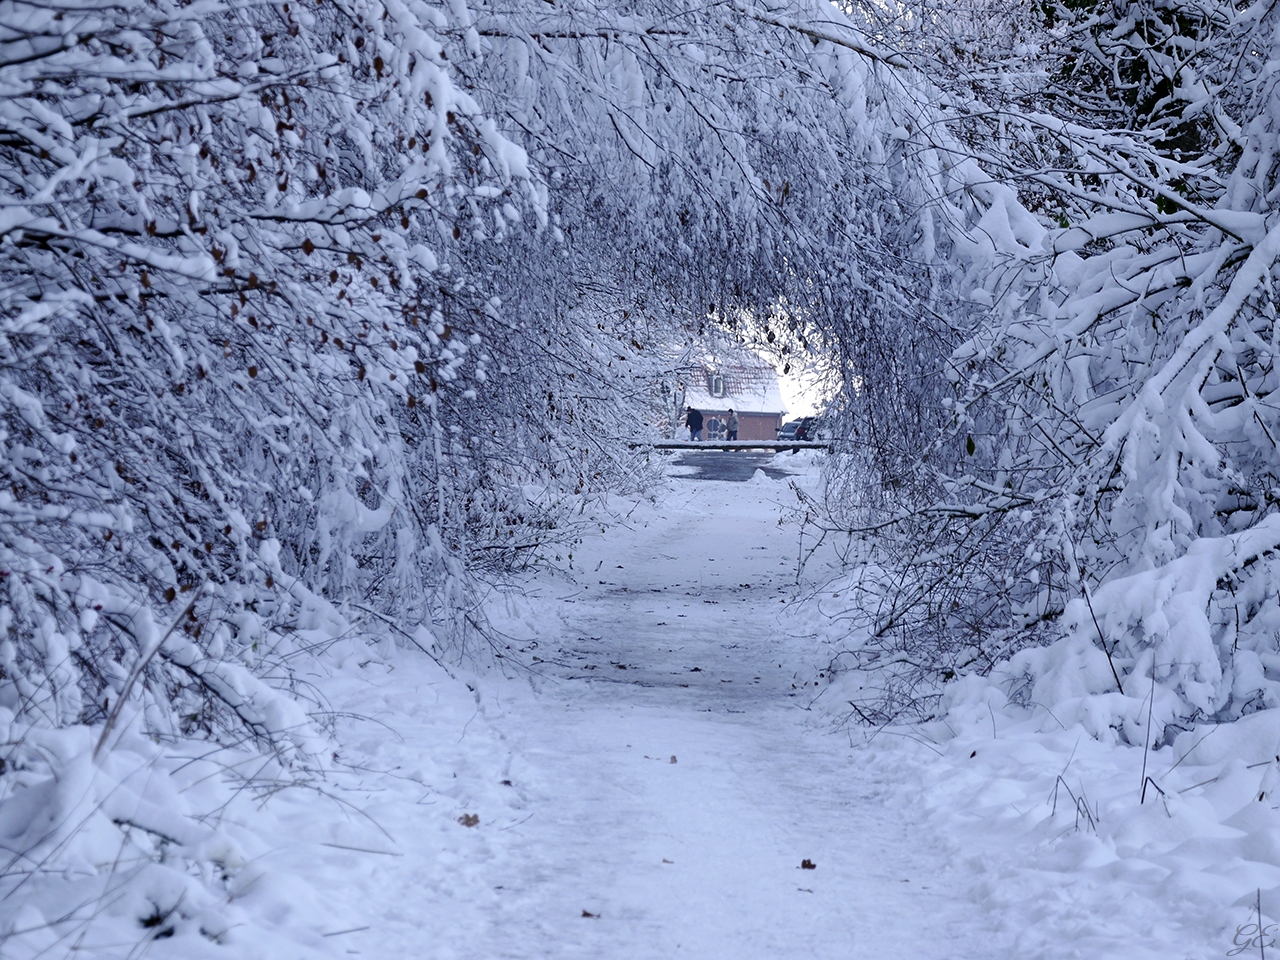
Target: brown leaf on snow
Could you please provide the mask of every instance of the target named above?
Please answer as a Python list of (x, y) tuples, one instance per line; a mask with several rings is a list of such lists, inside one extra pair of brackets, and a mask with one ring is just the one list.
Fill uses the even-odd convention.
[(600, 914), (595, 914), (583, 909), (581, 916), (585, 918), (599, 918)]
[(467, 813), (457, 819), (457, 822), (466, 827), (474, 827), (478, 825), (480, 821), (478, 815)]
[(801, 867), (803, 869), (811, 870), (816, 869), (816, 864), (809, 859), (806, 858), (802, 860)]
[(676, 764), (677, 762), (677, 758), (675, 755), (671, 755), (669, 762), (671, 764)]

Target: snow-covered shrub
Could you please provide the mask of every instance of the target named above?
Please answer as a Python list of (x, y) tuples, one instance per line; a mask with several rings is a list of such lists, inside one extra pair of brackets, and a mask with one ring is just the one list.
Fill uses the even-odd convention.
[[(1114, 95), (1137, 128), (1134, 136), (1060, 126), (1053, 136), (1076, 145), (1081, 166), (1095, 170), (1099, 189), (1082, 189), (1073, 200), (1084, 216), (1045, 234), (1027, 259), (1038, 280), (1024, 305), (983, 330), (956, 357), (982, 370), (963, 391), (962, 410), (1001, 397), (1003, 435), (990, 438), (1014, 483), (1048, 520), (1034, 550), (1043, 555), (1044, 580), (1058, 596), (1045, 607), (1065, 611), (1065, 631), (1100, 646), (1114, 665), (1113, 683), (1132, 699), (1147, 698), (1150, 679), (1177, 696), (1157, 700), (1159, 724), (1178, 726), (1199, 718), (1228, 719), (1276, 703), (1277, 544), (1273, 514), (1277, 466), (1274, 359), (1276, 336), (1272, 286), (1280, 245), (1267, 200), (1276, 169), (1275, 79), (1260, 63), (1240, 55), (1247, 48), (1273, 49), (1276, 21), (1223, 10), (1132, 17), (1126, 48), (1139, 47), (1142, 56), (1113, 54), (1130, 71), (1149, 78), (1154, 94), (1142, 100), (1137, 80)], [(1195, 39), (1193, 65), (1176, 52)], [(1161, 32), (1146, 29), (1153, 17), (1167, 24)]]
[[(469, 569), (537, 547), (563, 507), (527, 496), (524, 485), (544, 480), (525, 432), (555, 420), (519, 404), (524, 388), (504, 383), (503, 357), (537, 357), (523, 328), (478, 276), (481, 254), (518, 228), (534, 234), (545, 225), (546, 197), (525, 156), (454, 80), (474, 38), (465, 5), (412, 2), (180, 4), (143, 0), (75, 7), (21, 1), (0, 3), (0, 469), (0, 715), (6, 731), (0, 766), (8, 892), (25, 886), (43, 862), (112, 873), (99, 826), (130, 828), (101, 803), (116, 793), (155, 805), (174, 766), (156, 752), (145, 785), (129, 788), (112, 751), (145, 736), (173, 748), (191, 737), (235, 745), (259, 760), (235, 773), (323, 767), (323, 712), (296, 669), (340, 637), (394, 629), (429, 652), (450, 651), (475, 623)], [(178, 845), (197, 870), (212, 870), (200, 844), (149, 822), (137, 855), (157, 864)], [(24, 926), (6, 914), (0, 936)]]
[[(212, 585), (159, 653), (169, 685), (204, 684), (193, 662), (234, 658), (258, 646), (291, 605), (319, 595), (396, 608), (417, 622), (431, 619), (457, 569), (466, 516), (451, 508), (451, 425), (486, 374), (483, 330), (497, 307), (449, 268), (443, 250), (502, 203), (541, 214), (540, 196), (523, 156), (449, 79), (446, 7), (365, 4), (347, 8), (282, 4), (185, 7), (133, 1), (75, 11), (17, 1), (4, 6), (3, 116), (4, 230), (0, 244), (4, 489), (0, 541), (5, 593), (4, 702), (21, 717), (59, 725), (102, 717), (128, 666), (202, 583)], [(171, 648), (182, 642), (199, 648), (179, 662)]]
[[(964, 198), (951, 222), (953, 272), (970, 306), (951, 315), (953, 347), (932, 369), (953, 386), (939, 404), (951, 421), (936, 432), (916, 488), (874, 519), (901, 534), (885, 591), (887, 610), (914, 616), (918, 634), (895, 641), (903, 651), (941, 649), (947, 656), (919, 656), (918, 689), (932, 699), (955, 671), (991, 671), (1009, 695), (1029, 704), (1086, 703), (1124, 738), (1148, 736), (1141, 705), (1154, 699), (1152, 740), (1167, 738), (1197, 719), (1227, 720), (1277, 703), (1277, 544), (1273, 519), (1277, 494), (1276, 327), (1273, 290), (1280, 242), (1272, 213), (1277, 147), (1276, 79), (1267, 64), (1278, 29), (1274, 12), (1206, 5), (1133, 4), (1059, 6), (1051, 13), (1035, 57), (1048, 68), (1038, 88), (954, 85), (928, 141), (980, 160), (985, 176), (958, 176)], [(878, 649), (880, 622), (863, 624), (853, 653)], [(1019, 646), (1059, 639), (1053, 648), (1006, 657)]]

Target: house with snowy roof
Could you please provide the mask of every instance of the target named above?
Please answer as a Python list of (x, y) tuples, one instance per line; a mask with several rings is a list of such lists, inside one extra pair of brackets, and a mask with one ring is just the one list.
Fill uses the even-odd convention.
[(731, 409), (737, 413), (739, 420), (738, 440), (775, 440), (786, 412), (776, 372), (772, 366), (760, 358), (749, 355), (736, 355), (719, 361), (715, 359), (682, 367), (679, 372), (681, 382), (675, 399), (682, 424), (684, 409), (690, 406), (702, 412), (704, 419), (703, 437), (707, 440), (725, 439), (727, 415)]

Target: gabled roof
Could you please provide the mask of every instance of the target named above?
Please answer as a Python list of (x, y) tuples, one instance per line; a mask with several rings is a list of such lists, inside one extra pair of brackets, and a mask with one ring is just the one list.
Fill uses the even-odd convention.
[[(680, 372), (685, 381), (685, 404), (701, 410), (726, 410), (731, 408), (740, 413), (762, 413), (784, 415), (787, 409), (782, 399), (776, 371), (766, 362), (734, 359), (719, 365), (695, 365), (684, 368)], [(724, 396), (713, 396), (712, 383), (715, 376), (723, 377)]]

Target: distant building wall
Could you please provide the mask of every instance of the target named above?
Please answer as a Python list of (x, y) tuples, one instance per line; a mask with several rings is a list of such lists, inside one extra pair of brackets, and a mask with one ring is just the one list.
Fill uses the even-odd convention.
[[(739, 413), (739, 440), (750, 440), (771, 441), (775, 440), (782, 421), (782, 414), (756, 413)], [(722, 439), (724, 435), (724, 425), (728, 418), (728, 409), (718, 410), (703, 408), (699, 411), (704, 415), (704, 439)]]
[(738, 436), (740, 440), (762, 440), (771, 441), (776, 439), (782, 420), (781, 414), (743, 413), (738, 415), (740, 423)]

